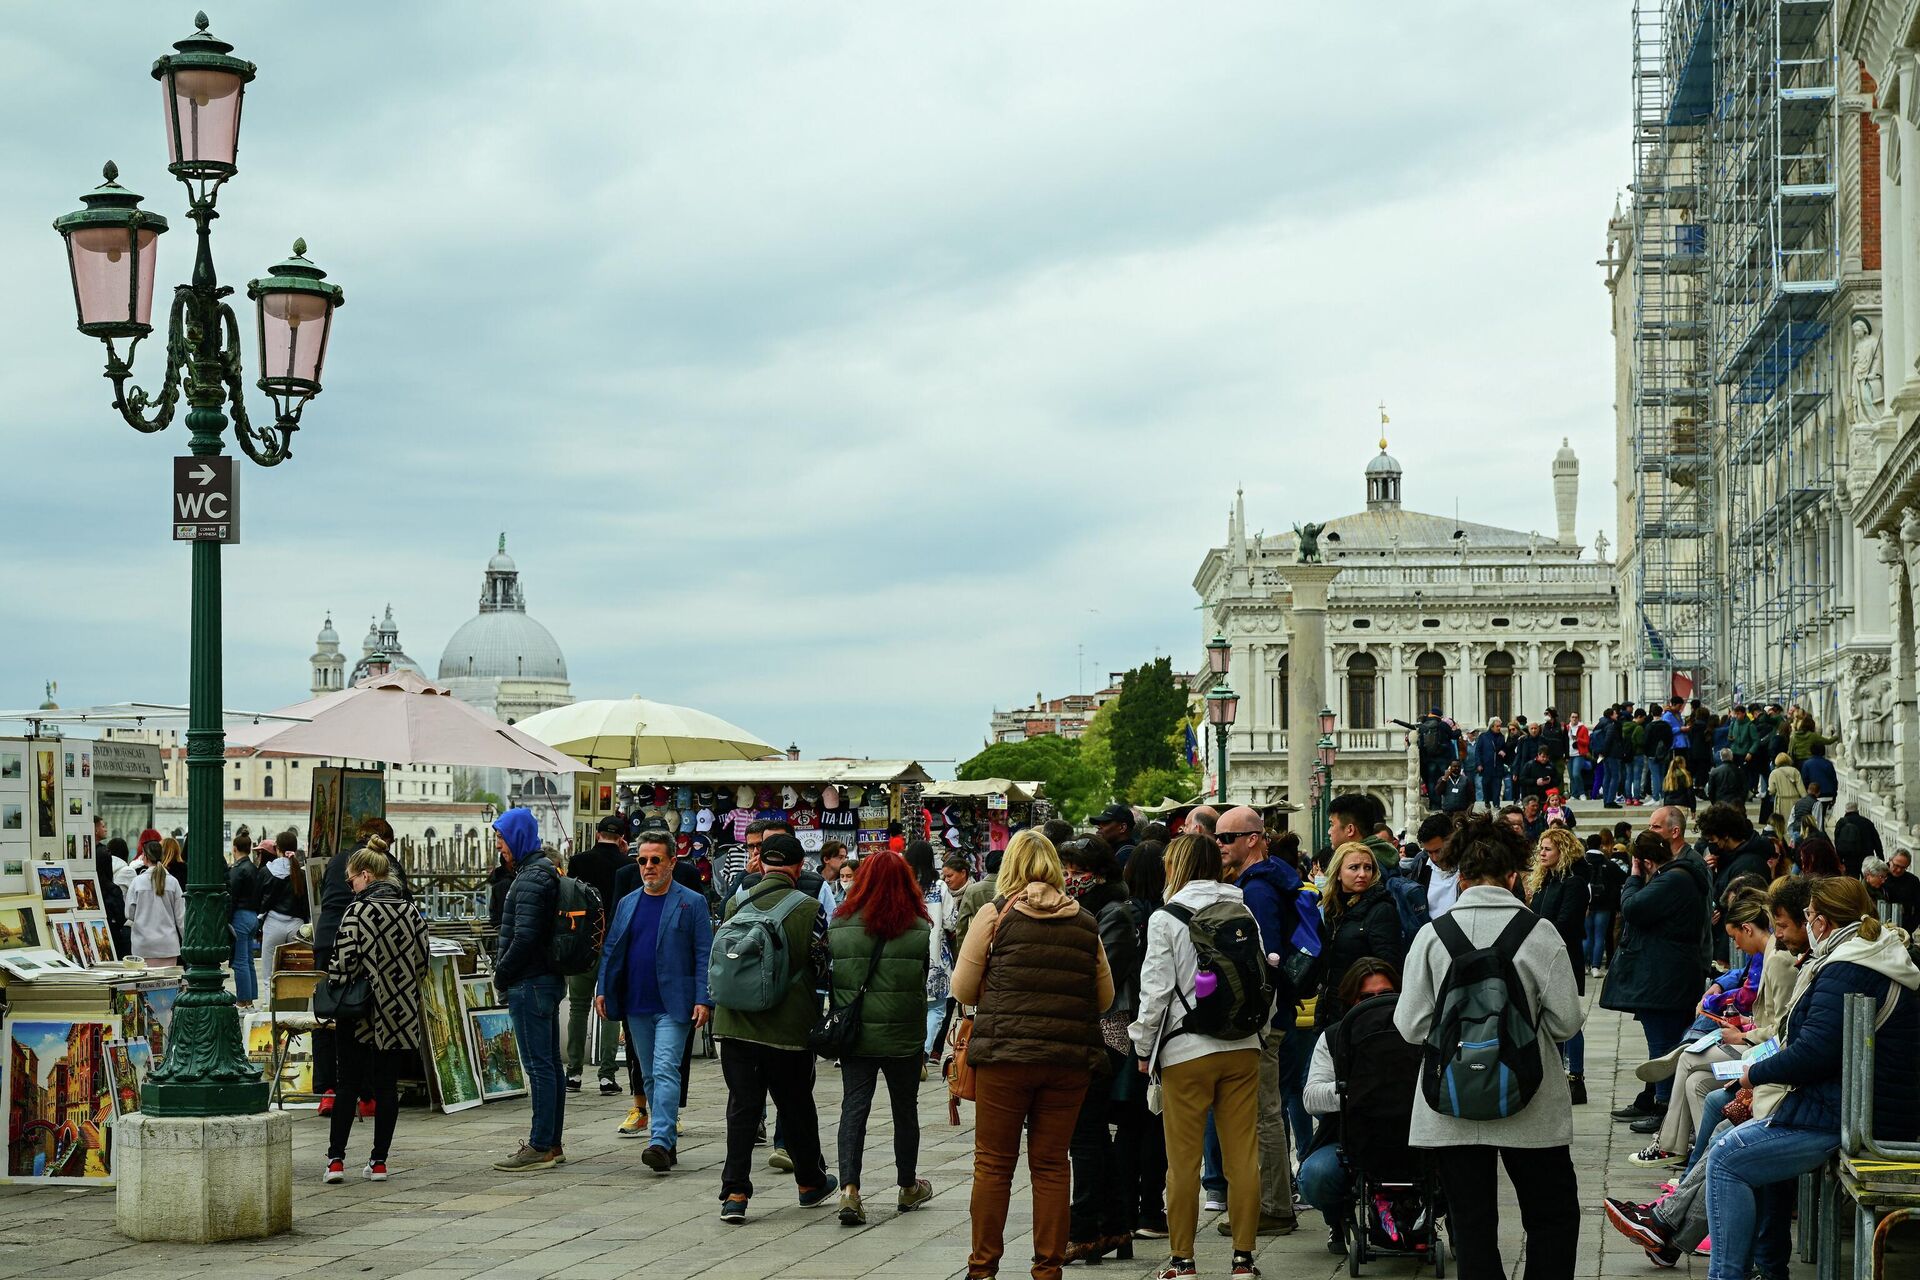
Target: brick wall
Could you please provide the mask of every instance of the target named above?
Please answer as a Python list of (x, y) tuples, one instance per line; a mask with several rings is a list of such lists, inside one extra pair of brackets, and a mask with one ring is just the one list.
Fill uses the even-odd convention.
[[(1867, 113), (1860, 114), (1860, 173), (1861, 265), (1864, 270), (1875, 271), (1881, 268), (1880, 188), (1880, 151), (1877, 126)], [(1876, 94), (1876, 84), (1863, 66), (1860, 72), (1862, 92)]]

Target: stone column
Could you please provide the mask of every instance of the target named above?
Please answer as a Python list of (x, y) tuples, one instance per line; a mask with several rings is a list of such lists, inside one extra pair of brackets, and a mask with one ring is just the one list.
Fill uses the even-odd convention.
[(1906, 549), (1898, 535), (1882, 535), (1879, 544), (1879, 560), (1887, 566), (1891, 639), (1890, 662), (1892, 680), (1895, 777), (1890, 798), (1899, 822), (1907, 825), (1915, 820), (1912, 779), (1919, 770), (1916, 756), (1920, 754), (1920, 711), (1914, 633), (1916, 621)]
[[(1323, 706), (1332, 706), (1327, 681), (1328, 655), (1326, 620), (1329, 585), (1342, 570), (1338, 565), (1307, 564), (1286, 566), (1281, 571), (1291, 590), (1288, 690), (1289, 704), (1287, 758), (1288, 800), (1299, 808), (1292, 824), (1297, 831), (1311, 824), (1310, 779), (1317, 761), (1316, 748), (1319, 739), (1318, 714)], [(1317, 848), (1325, 833), (1311, 833), (1303, 838), (1308, 848)]]

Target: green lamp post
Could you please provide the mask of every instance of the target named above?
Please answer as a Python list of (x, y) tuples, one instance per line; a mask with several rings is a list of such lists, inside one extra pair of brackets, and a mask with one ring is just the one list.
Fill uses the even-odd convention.
[(1217, 750), (1218, 773), (1217, 800), (1224, 805), (1227, 799), (1228, 733), (1237, 716), (1238, 695), (1222, 682), (1206, 695), (1206, 708), (1209, 721), (1212, 726)]
[[(235, 439), (246, 456), (266, 467), (285, 461), (305, 403), (318, 393), (332, 316), (344, 297), (295, 243), (293, 257), (247, 287), (257, 311), (261, 387), (275, 407), (274, 424), (256, 428), (246, 414), (239, 322), (215, 273), (209, 236), (220, 186), (234, 175), (242, 97), (256, 70), (210, 33), (202, 12), (192, 33), (154, 63), (152, 76), (162, 83), (171, 174), (186, 186), (198, 243), (190, 283), (177, 286), (167, 315), (165, 369), (157, 396), (129, 384), (136, 347), (150, 332), (156, 245), (168, 222), (140, 208), (140, 197), (117, 184), (117, 166), (106, 164), (104, 185), (81, 198), (84, 208), (53, 223), (65, 240), (80, 332), (104, 341), (115, 410), (138, 432), (164, 431), (184, 394), (191, 455), (219, 456), (230, 410)], [(220, 541), (194, 539), (191, 552), (192, 601), (188, 749), (189, 828), (184, 959), (188, 981), (174, 1011), (167, 1053), (142, 1090), (142, 1112), (153, 1116), (196, 1117), (255, 1114), (265, 1110), (269, 1087), (246, 1057), (233, 998), (224, 988), (223, 962), (232, 954), (227, 925), (230, 911), (222, 853), (224, 761), (222, 698)]]

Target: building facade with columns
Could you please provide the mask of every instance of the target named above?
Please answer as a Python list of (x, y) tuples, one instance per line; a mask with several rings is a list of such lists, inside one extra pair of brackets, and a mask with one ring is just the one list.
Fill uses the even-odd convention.
[[(1202, 641), (1217, 630), (1234, 648), (1229, 681), (1241, 700), (1229, 741), (1229, 798), (1261, 804), (1288, 800), (1305, 810), (1309, 799), (1289, 783), (1289, 720), (1298, 734), (1321, 708), (1292, 706), (1291, 664), (1310, 661), (1336, 719), (1335, 791), (1364, 790), (1379, 797), (1400, 825), (1419, 812), (1417, 762), (1405, 727), (1433, 706), (1464, 726), (1484, 726), (1492, 717), (1537, 719), (1547, 706), (1584, 715), (1620, 698), (1625, 690), (1618, 591), (1602, 535), (1590, 557), (1575, 536), (1578, 461), (1565, 443), (1542, 467), (1552, 482), (1556, 520), (1552, 536), (1410, 510), (1402, 505), (1403, 468), (1382, 443), (1363, 471), (1364, 509), (1323, 522), (1317, 541), (1322, 567), (1298, 566), (1299, 534), (1248, 536), (1243, 495), (1236, 495), (1225, 544), (1208, 550), (1193, 584), (1202, 602)], [(1323, 636), (1319, 653), (1296, 652), (1296, 640)]]

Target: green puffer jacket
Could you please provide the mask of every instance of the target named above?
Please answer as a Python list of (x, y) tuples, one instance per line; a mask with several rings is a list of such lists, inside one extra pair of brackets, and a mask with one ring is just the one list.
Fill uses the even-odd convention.
[[(927, 1032), (926, 980), (930, 962), (930, 923), (919, 919), (903, 933), (879, 946), (877, 970), (862, 1001), (859, 1034), (852, 1054), (858, 1057), (887, 1058), (915, 1057), (922, 1052)], [(879, 940), (867, 932), (859, 915), (836, 917), (827, 931), (832, 960), (831, 989), (836, 1008), (850, 1002), (867, 978)]]
[[(792, 958), (790, 983), (782, 1003), (764, 1011), (745, 1011), (716, 1006), (712, 1022), (715, 1039), (735, 1039), (783, 1049), (805, 1050), (809, 1035), (820, 1014), (820, 1001), (815, 993), (816, 975), (811, 958), (814, 930), (821, 909), (818, 902), (809, 898), (792, 911), (783, 922), (786, 939)], [(747, 897), (731, 900), (725, 914), (729, 918), (749, 899), (771, 911), (786, 895), (799, 893), (788, 876), (771, 873), (752, 889)]]

